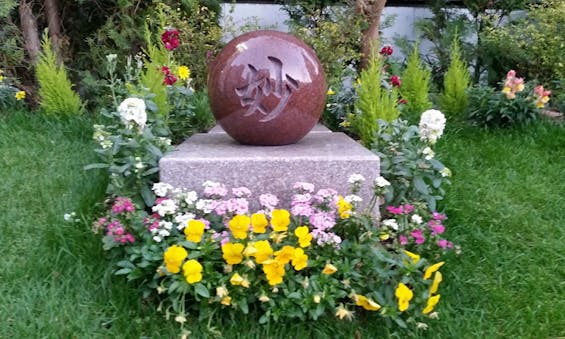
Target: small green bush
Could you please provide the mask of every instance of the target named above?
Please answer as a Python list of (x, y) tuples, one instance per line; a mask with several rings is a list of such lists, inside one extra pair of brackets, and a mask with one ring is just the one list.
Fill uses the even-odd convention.
[(451, 61), (444, 78), (444, 85), (443, 92), (440, 97), (440, 107), (444, 114), (446, 114), (448, 118), (453, 118), (462, 117), (465, 113), (468, 103), (468, 97), (467, 90), (471, 83), (471, 77), (467, 65), (462, 59), (461, 51), (459, 45), (458, 36), (455, 36), (450, 49)]
[(421, 113), (428, 109), (432, 108), (432, 103), (428, 96), (430, 84), (431, 72), (421, 63), (419, 53), (419, 45), (416, 43), (411, 54), (408, 56), (407, 65), (402, 75), (402, 85), (400, 88), (400, 95), (406, 102), (402, 110), (402, 116), (410, 122), (413, 123), (417, 122)]
[(57, 64), (56, 56), (52, 49), (51, 40), (45, 30), (42, 40), (42, 52), (40, 53), (38, 63), (36, 69), (36, 74), (39, 85), (40, 107), (46, 115), (53, 116), (71, 116), (83, 113), (83, 108), (79, 95), (72, 90), (72, 84), (67, 76), (67, 72), (63, 64)]
[(378, 126), (377, 120), (381, 119), (390, 122), (398, 117), (400, 113), (397, 107), (398, 101), (398, 94), (395, 88), (388, 90), (382, 86), (383, 74), (383, 60), (381, 54), (373, 53), (372, 57), (370, 58), (368, 68), (360, 73), (359, 83), (357, 89), (357, 100), (355, 104), (356, 113), (352, 120), (351, 124), (354, 131), (360, 138), (362, 142), (366, 147), (370, 147), (373, 143)]

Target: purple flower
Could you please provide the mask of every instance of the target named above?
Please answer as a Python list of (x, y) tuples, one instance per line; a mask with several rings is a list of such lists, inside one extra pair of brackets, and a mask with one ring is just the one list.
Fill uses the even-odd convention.
[(134, 206), (131, 200), (127, 198), (123, 197), (117, 197), (111, 209), (112, 213), (116, 215), (118, 215), (124, 212), (134, 212), (135, 210)]
[(246, 187), (236, 187), (238, 188), (233, 188), (232, 191), (233, 195), (237, 197), (247, 197), (251, 196), (251, 191)]
[(296, 216), (304, 216), (309, 217), (311, 216), (313, 212), (313, 208), (308, 204), (296, 204), (291, 207), (291, 213)]
[(439, 213), (434, 211), (432, 215), (432, 217), (434, 220), (438, 220), (441, 221), (447, 219), (446, 215), (444, 214)]
[(396, 215), (398, 215), (402, 214), (404, 210), (402, 206), (394, 207), (396, 206), (387, 206), (386, 209), (389, 213)]
[(279, 202), (278, 198), (275, 195), (268, 193), (264, 194), (261, 194), (259, 198), (260, 204), (264, 207), (269, 210), (273, 210)]
[(404, 245), (408, 244), (408, 238), (406, 236), (402, 235), (399, 236), (399, 241), (400, 245), (404, 246)]
[(309, 217), (310, 224), (315, 228), (321, 231), (325, 231), (332, 228), (335, 224), (335, 219), (333, 216), (326, 212), (316, 212)]
[(415, 230), (411, 232), (411, 236), (415, 239), (416, 244), (422, 244), (425, 242), (425, 238), (422, 233), (422, 230), (418, 229)]

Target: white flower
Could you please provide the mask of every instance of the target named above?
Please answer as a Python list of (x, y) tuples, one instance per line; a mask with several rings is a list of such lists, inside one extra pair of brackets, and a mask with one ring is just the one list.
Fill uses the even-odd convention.
[(185, 228), (188, 222), (189, 221), (194, 219), (195, 217), (195, 215), (191, 213), (187, 213), (185, 214), (180, 214), (175, 217), (175, 222), (178, 224), (176, 228), (179, 230), (181, 230)]
[(194, 191), (191, 191), (187, 192), (184, 199), (187, 204), (190, 205), (194, 204), (198, 199), (198, 196), (196, 192)]
[(423, 221), (422, 217), (416, 214), (414, 214), (413, 216), (412, 214), (411, 221), (414, 222), (416, 224), (421, 224)]
[(446, 120), (444, 115), (440, 111), (431, 109), (426, 111), (422, 113), (419, 125), (419, 134), (421, 139), (433, 145), (441, 136), (445, 127)]
[(115, 54), (110, 54), (106, 55), (107, 62), (111, 63), (115, 61), (117, 57), (117, 55)]
[(170, 235), (170, 232), (168, 230), (164, 229), (158, 231), (159, 236), (164, 237), (166, 237)]
[(177, 206), (175, 202), (174, 201), (170, 199), (166, 199), (159, 204), (155, 206), (151, 207), (153, 211), (158, 213), (160, 216), (171, 215), (177, 212)]
[(425, 160), (430, 160), (434, 158), (435, 154), (433, 150), (429, 147), (427, 147), (423, 149), (422, 154), (425, 155)]
[(119, 105), (118, 110), (123, 123), (129, 128), (132, 121), (136, 123), (139, 128), (144, 128), (147, 121), (146, 106), (144, 100), (137, 98), (127, 98)]
[(365, 181), (365, 177), (364, 177), (360, 174), (352, 174), (348, 179), (348, 183), (353, 184), (361, 183), (361, 182)]
[(344, 199), (346, 202), (351, 203), (355, 203), (362, 202), (363, 200), (360, 196), (352, 194), (351, 195), (347, 195)]
[(158, 242), (158, 243), (162, 241), (162, 238), (159, 236), (153, 236), (153, 240), (156, 242)]
[(75, 211), (70, 213), (65, 213), (63, 217), (65, 221), (72, 221), (73, 219), (76, 215)]
[(211, 213), (214, 208), (214, 200), (206, 199), (201, 199), (197, 201), (195, 205), (196, 208), (202, 211), (206, 214)]
[(375, 179), (375, 184), (379, 187), (383, 188), (391, 185), (389, 181), (387, 181), (384, 177), (380, 176)]
[(171, 222), (165, 221), (160, 221), (159, 223), (159, 227), (163, 227), (162, 228), (167, 230), (171, 230), (173, 225)]
[(167, 195), (168, 191), (173, 189), (173, 188), (170, 184), (159, 182), (157, 183), (155, 183), (152, 187), (153, 192), (159, 197), (163, 197)]
[(444, 167), (440, 172), (443, 178), (444, 177), (451, 177), (452, 173), (450, 169), (446, 167)]
[(385, 219), (387, 220), (383, 220), (382, 223), (383, 226), (386, 226), (396, 231), (399, 227), (396, 221), (397, 220), (391, 219)]

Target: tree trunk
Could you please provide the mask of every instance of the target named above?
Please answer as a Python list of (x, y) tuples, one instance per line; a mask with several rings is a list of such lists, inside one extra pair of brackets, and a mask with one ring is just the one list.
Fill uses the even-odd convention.
[(63, 60), (62, 51), (61, 19), (59, 11), (58, 0), (44, 0), (45, 9), (46, 13), (49, 32), (54, 52), (57, 58), (58, 64), (61, 64)]
[(19, 11), (21, 29), (24, 39), (25, 43), (24, 47), (28, 54), (33, 65), (37, 64), (37, 58), (40, 51), (40, 43), (38, 30), (35, 16), (33, 14), (31, 6), (31, 2), (24, 0), (20, 0)]
[(355, 0), (356, 8), (357, 12), (365, 18), (369, 26), (362, 33), (361, 51), (362, 55), (361, 60), (361, 66), (363, 69), (367, 67), (369, 58), (370, 58), (373, 48), (378, 45), (380, 24), (380, 21), (382, 13), (386, 4), (386, 0)]

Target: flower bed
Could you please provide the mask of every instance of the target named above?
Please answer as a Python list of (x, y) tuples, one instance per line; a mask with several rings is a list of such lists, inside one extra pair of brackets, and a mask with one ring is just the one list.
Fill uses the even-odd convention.
[[(158, 198), (150, 213), (137, 209), (128, 198), (117, 198), (106, 216), (95, 223), (95, 230), (103, 232), (104, 248), (113, 254), (116, 274), (138, 282), (145, 296), (159, 293), (162, 307), (176, 315), (174, 319), (183, 325), (189, 315), (205, 318), (212, 317), (217, 309), (247, 313), (251, 310), (258, 312), (260, 323), (287, 318), (314, 319), (331, 314), (340, 319), (352, 319), (357, 312), (369, 312), (393, 320), (399, 327), (424, 328), (427, 320), (436, 316), (435, 308), (440, 299), (439, 288), (442, 276), (439, 270), (443, 263), (441, 255), (455, 246), (443, 237), (445, 214), (430, 213), (424, 205), (387, 206), (383, 211), (385, 219), (379, 226), (372, 215), (356, 208), (361, 199), (355, 194), (365, 179), (359, 175), (351, 175), (352, 193), (344, 197), (330, 189), (318, 189), (308, 183), (296, 183), (291, 206), (278, 206), (278, 198), (270, 194), (263, 194), (258, 197), (262, 210), (249, 211), (251, 192), (245, 187), (229, 189), (221, 183), (205, 182), (203, 194), (200, 198), (196, 192), (177, 189), (163, 183), (154, 184), (153, 190)], [(374, 182), (375, 199), (382, 195), (390, 184), (380, 176)]]

